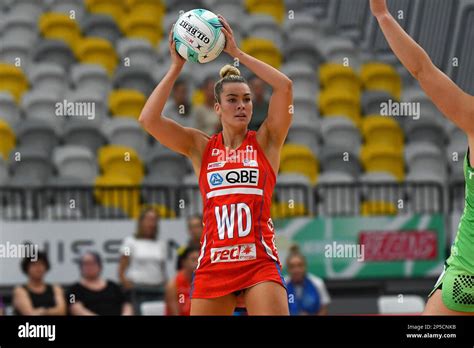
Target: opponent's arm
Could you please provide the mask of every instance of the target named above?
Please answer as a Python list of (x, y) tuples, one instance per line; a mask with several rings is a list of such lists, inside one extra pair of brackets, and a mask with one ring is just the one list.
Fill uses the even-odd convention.
[(223, 16), (219, 15), (219, 19), (223, 25), (222, 31), (226, 37), (226, 46), (224, 51), (233, 57), (238, 59), (239, 63), (243, 64), (264, 81), (272, 87), (272, 94), (269, 105), (268, 116), (258, 130), (257, 136), (264, 139), (263, 143), (280, 147), (282, 146), (287, 135), (291, 122), (291, 118), (290, 107), (292, 103), (292, 81), (285, 75), (271, 66), (247, 54), (239, 49), (235, 42), (232, 30)]
[(376, 17), (381, 28), (390, 46), (395, 54), (415, 79), (419, 81), (421, 87), (443, 114), (451, 120), (469, 135), (474, 134), (474, 98), (460, 89), (451, 79), (435, 66), (428, 55), (403, 29), (392, 16), (389, 12), (387, 7), (386, 0), (370, 0), (370, 4), (372, 12)]

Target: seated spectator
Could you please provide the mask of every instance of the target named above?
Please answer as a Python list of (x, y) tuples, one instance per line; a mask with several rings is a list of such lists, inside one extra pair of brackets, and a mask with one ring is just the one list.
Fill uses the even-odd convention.
[(194, 270), (195, 270), (198, 262), (199, 254), (199, 248), (189, 247), (184, 252), (182, 258), (182, 269), (177, 273), (176, 277), (169, 282), (166, 288), (166, 293), (165, 297), (166, 301), (166, 315), (174, 315), (189, 316), (191, 303), (190, 298), (191, 283)]
[(205, 80), (201, 88), (203, 90), (205, 98), (205, 103), (196, 107), (194, 112), (195, 122), (195, 127), (198, 129), (211, 136), (221, 130), (221, 126), (219, 118), (218, 118), (214, 109), (214, 105), (216, 101), (214, 94), (214, 88), (215, 80), (209, 76)]
[(287, 259), (286, 264), (289, 275), (286, 280), (289, 302), (290, 315), (327, 315), (327, 307), (330, 302), (330, 298), (326, 288), (322, 279), (315, 276), (307, 272), (306, 260), (303, 254), (302, 255), (297, 247), (293, 247)]
[(61, 287), (56, 285), (47, 284), (44, 280), (46, 273), (51, 268), (46, 254), (40, 251), (35, 259), (29, 258), (24, 258), (21, 264), (22, 271), (28, 278), (27, 284), (15, 287), (12, 300), (15, 314), (18, 315), (41, 316), (53, 316), (66, 315), (66, 303), (63, 291)]
[(252, 92), (253, 106), (253, 111), (252, 118), (249, 124), (248, 129), (257, 131), (266, 118), (267, 116), (269, 104), (266, 95), (265, 86), (265, 82), (256, 76), (252, 76), (249, 81), (250, 88)]
[(71, 286), (68, 293), (69, 309), (71, 314), (79, 316), (96, 315), (116, 316), (123, 315), (133, 315), (133, 309), (128, 297), (122, 290), (119, 285), (109, 280), (101, 278), (102, 264), (101, 256), (93, 252), (87, 252), (80, 258), (80, 264), (81, 280)]
[(182, 261), (184, 253), (187, 248), (191, 247), (199, 249), (200, 247), (200, 239), (202, 234), (203, 226), (202, 219), (202, 215), (196, 214), (197, 215), (192, 215), (188, 217), (187, 223), (189, 239), (188, 244), (177, 249), (177, 253), (178, 257), (177, 264), (177, 268), (179, 271), (182, 267)]
[(189, 97), (189, 93), (187, 84), (184, 79), (178, 79), (173, 86), (172, 92), (171, 99), (166, 103), (163, 111), (163, 115), (168, 118), (172, 119), (177, 122), (183, 126), (188, 127), (192, 127), (195, 121), (194, 117), (193, 108)]
[(158, 234), (159, 218), (155, 211), (151, 208), (146, 208), (138, 219), (136, 235), (125, 238), (121, 248), (121, 255), (119, 267), (119, 276), (122, 286), (126, 289), (131, 291), (132, 301), (134, 305), (135, 313), (140, 313), (140, 306), (142, 302), (155, 301), (163, 299), (165, 285), (167, 281), (166, 266), (166, 245), (163, 241), (158, 239)]

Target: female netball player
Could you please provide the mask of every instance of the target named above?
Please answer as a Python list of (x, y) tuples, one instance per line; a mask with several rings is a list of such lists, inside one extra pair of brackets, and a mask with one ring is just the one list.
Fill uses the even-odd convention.
[[(421, 87), (443, 114), (451, 120), (467, 134), (470, 149), (474, 149), (474, 97), (465, 93), (441, 71), (434, 65), (427, 54), (401, 27), (388, 11), (385, 0), (371, 0), (371, 10), (376, 17), (384, 34), (392, 49), (402, 63), (419, 82)], [(431, 315), (461, 315), (474, 314), (474, 169), (470, 166), (474, 161), (474, 155), (469, 150), (464, 161), (464, 167), (466, 183), (466, 204), (455, 241), (452, 247), (451, 254), (446, 263), (445, 269), (430, 295), (424, 314)]]
[(165, 146), (190, 158), (197, 176), (203, 200), (203, 231), (198, 265), (194, 274), (191, 295), (191, 315), (232, 315), (238, 298), (244, 300), (249, 315), (289, 315), (286, 287), (280, 273), (281, 265), (274, 242), (273, 224), (270, 215), (271, 199), (279, 167), (280, 153), (291, 123), (292, 81), (273, 67), (241, 51), (236, 44), (232, 30), (224, 18), (219, 16), (226, 39), (225, 52), (249, 69), (273, 88), (267, 118), (257, 131), (247, 130), (252, 116), (252, 95), (248, 85), (237, 68), (229, 64), (220, 70), (221, 79), (215, 84), (215, 101), (214, 109), (222, 124), (222, 131), (210, 137), (197, 129), (183, 127), (160, 113), (185, 62), (176, 52), (171, 32), (169, 36), (169, 46), (172, 62), (168, 72), (150, 96), (140, 115), (140, 121), (146, 130)]

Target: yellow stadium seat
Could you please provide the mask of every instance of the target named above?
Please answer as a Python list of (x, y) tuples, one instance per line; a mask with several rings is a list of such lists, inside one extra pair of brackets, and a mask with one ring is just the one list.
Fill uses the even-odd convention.
[(399, 181), (403, 180), (405, 175), (404, 168), (403, 148), (396, 148), (390, 145), (382, 144), (376, 144), (378, 145), (370, 146), (364, 145), (361, 150), (361, 154), (360, 156), (362, 164), (367, 172), (388, 172), (395, 176)]
[(285, 16), (285, 6), (284, 1), (280, 0), (246, 0), (246, 8), (249, 13), (262, 14), (269, 15), (275, 18), (276, 21), (281, 24), (284, 22)]
[(146, 13), (151, 14), (157, 18), (163, 18), (166, 12), (165, 5), (162, 0), (126, 0), (127, 7), (131, 13), (133, 11), (139, 13)]
[(27, 78), (21, 69), (13, 65), (4, 63), (0, 63), (0, 91), (8, 92), (13, 96), (17, 103), (19, 103), (23, 94), (27, 91), (29, 87)]
[(15, 146), (16, 142), (16, 137), (14, 131), (10, 126), (8, 123), (3, 120), (0, 119), (0, 155), (2, 155), (5, 160), (8, 160), (8, 157), (11, 151)]
[(302, 203), (295, 203), (292, 207), (286, 202), (272, 202), (271, 211), (271, 215), (274, 219), (283, 218), (302, 216), (307, 216), (308, 212), (306, 206)]
[(127, 9), (126, 4), (124, 0), (85, 0), (86, 7), (89, 12), (96, 14), (104, 14), (112, 16), (116, 22), (116, 23), (120, 24), (124, 18)]
[(363, 65), (361, 71), (361, 79), (365, 89), (370, 90), (377, 90), (386, 91), (399, 101), (401, 96), (402, 85), (401, 78), (395, 68), (389, 65), (381, 63), (368, 63)]
[(99, 149), (98, 156), (98, 163), (104, 175), (120, 175), (128, 177), (133, 183), (138, 184), (142, 182), (144, 174), (143, 164), (136, 151), (132, 148), (124, 146), (108, 145)]
[(141, 92), (134, 90), (121, 89), (112, 91), (109, 95), (109, 107), (111, 111), (113, 116), (119, 116), (132, 117), (138, 119), (146, 101), (146, 97)]
[(76, 52), (79, 60), (83, 63), (98, 64), (103, 66), (108, 72), (110, 76), (113, 74), (116, 67), (118, 63), (117, 55), (113, 46), (110, 42), (102, 38), (94, 37), (87, 37), (80, 40), (77, 45)]
[(325, 88), (331, 88), (351, 91), (360, 94), (360, 83), (359, 78), (353, 69), (349, 67), (344, 66), (340, 64), (328, 63), (321, 65), (320, 70), (320, 79), (321, 85)]
[(198, 89), (194, 91), (192, 97), (192, 105), (195, 107), (201, 105), (203, 105), (205, 102), (205, 97), (204, 92), (200, 89)]
[(45, 13), (40, 17), (39, 24), (40, 31), (42, 35), (46, 38), (51, 39), (57, 39), (65, 41), (71, 48), (74, 48), (81, 35), (80, 28), (76, 21), (72, 19), (67, 15), (62, 13), (57, 13), (51, 12), (49, 13)]
[(313, 154), (310, 148), (303, 145), (293, 144), (285, 144), (282, 149), (280, 161), (280, 173), (298, 173), (307, 176), (313, 184), (316, 183), (319, 170), (319, 162)]
[(140, 189), (132, 179), (127, 176), (112, 174), (97, 176), (95, 183), (94, 194), (99, 204), (109, 207), (119, 208), (129, 215), (130, 217), (134, 217), (140, 206)]
[(361, 216), (387, 216), (396, 215), (398, 211), (396, 206), (393, 202), (375, 201), (366, 201), (361, 203)]
[(322, 116), (344, 116), (349, 118), (358, 125), (360, 122), (361, 117), (360, 110), (360, 98), (358, 94), (336, 88), (330, 88), (322, 91), (320, 95), (319, 102)]
[(398, 148), (402, 147), (404, 144), (404, 133), (399, 123), (392, 118), (374, 115), (372, 115), (364, 118), (362, 122), (362, 132), (365, 139), (366, 145), (371, 145), (384, 144)]
[(275, 68), (279, 68), (282, 63), (282, 55), (278, 48), (274, 45), (272, 41), (264, 39), (258, 38), (248, 38), (243, 40), (241, 46), (243, 51), (267, 63)]
[(123, 30), (126, 37), (140, 38), (148, 40), (153, 46), (157, 44), (161, 39), (163, 35), (163, 27), (160, 19), (153, 16), (152, 14), (132, 11), (133, 12), (129, 13), (123, 23)]

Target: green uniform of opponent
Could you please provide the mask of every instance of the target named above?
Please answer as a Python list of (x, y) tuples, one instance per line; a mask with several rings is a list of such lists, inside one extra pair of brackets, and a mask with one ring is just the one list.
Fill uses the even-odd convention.
[(474, 171), (469, 162), (469, 150), (464, 162), (464, 170), (466, 183), (465, 196), (465, 208), (459, 224), (457, 235), (451, 249), (451, 254), (446, 263), (445, 269), (430, 295), (430, 296), (438, 289), (442, 289), (442, 299), (445, 305), (450, 309), (462, 312), (474, 312)]

